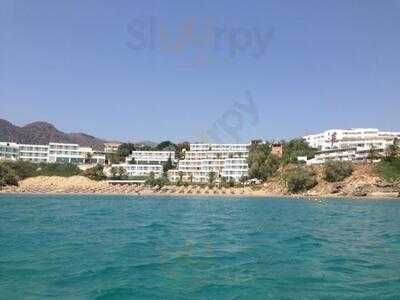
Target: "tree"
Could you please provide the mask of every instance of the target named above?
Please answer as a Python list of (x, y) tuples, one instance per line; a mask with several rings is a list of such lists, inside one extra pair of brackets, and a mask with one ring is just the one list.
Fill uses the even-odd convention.
[(216, 172), (212, 171), (211, 171), (208, 173), (208, 177), (210, 185), (213, 185), (216, 179)]
[(113, 164), (117, 164), (125, 160), (125, 158), (131, 154), (136, 148), (134, 144), (130, 143), (124, 143), (119, 146), (117, 152), (115, 153), (107, 153), (106, 155), (106, 159), (109, 163)]
[(104, 170), (103, 166), (99, 165), (97, 165), (92, 168), (88, 169), (84, 172), (84, 176), (85, 176), (93, 180), (99, 181), (107, 179), (106, 178), (105, 174), (104, 176), (103, 168)]
[(168, 159), (163, 165), (163, 172), (166, 173), (170, 170), (174, 168), (174, 166), (172, 161), (171, 154)]
[(135, 145), (131, 143), (123, 143), (118, 147), (117, 154), (122, 159), (128, 156), (133, 152), (131, 151), (135, 151)]
[(353, 171), (353, 166), (351, 162), (333, 161), (329, 162), (327, 162), (324, 167), (324, 177), (326, 181), (331, 182), (338, 182), (343, 180), (351, 175)]
[(14, 171), (19, 179), (23, 179), (31, 177), (37, 176), (38, 167), (41, 167), (38, 164), (26, 161), (21, 161), (17, 160), (19, 161), (2, 161), (1, 164), (8, 167)]
[(248, 179), (248, 177), (246, 176), (242, 176), (241, 178), (240, 176), (240, 180), (239, 178), (240, 183), (244, 184), (244, 182), (245, 184)]
[(331, 144), (331, 149), (333, 149), (335, 144), (337, 141), (337, 134), (335, 131), (331, 136), (331, 140), (330, 138)]
[(396, 182), (400, 182), (400, 158), (386, 158), (377, 164), (377, 168), (378, 174), (386, 180), (389, 181)]
[(306, 169), (301, 167), (297, 167), (297, 168), (287, 171), (283, 176), (286, 182), (287, 187), (289, 192), (296, 193), (303, 192), (312, 188), (316, 185), (317, 185), (317, 181), (314, 173)]
[(164, 141), (162, 142), (156, 146), (156, 150), (160, 151), (162, 150), (171, 149), (171, 151), (175, 151), (176, 147), (176, 146), (173, 142), (169, 141)]
[(17, 186), (18, 184), (18, 177), (14, 170), (8, 166), (3, 164), (0, 164), (0, 187), (3, 187), (9, 185), (13, 185)]
[(151, 172), (145, 183), (146, 185), (153, 186), (151, 187), (157, 186), (160, 188), (164, 186), (165, 185), (169, 184), (169, 181), (167, 177), (163, 176), (162, 176), (159, 178), (155, 178), (155, 176), (154, 172)]
[(127, 171), (124, 169), (126, 168), (120, 167), (119, 166), (118, 171), (119, 178), (120, 180), (124, 180), (128, 179)]
[(178, 159), (183, 159), (185, 154), (185, 151), (189, 151), (190, 149), (190, 143), (188, 142), (181, 142), (183, 143), (178, 143), (176, 146), (175, 154)]
[(111, 176), (114, 180), (115, 179), (118, 177), (118, 167), (112, 167), (111, 170)]
[(179, 184), (179, 186), (183, 184), (183, 173), (184, 172), (180, 171), (179, 171), (178, 175), (179, 173), (179, 178), (177, 184), (178, 186)]
[(248, 158), (249, 170), (249, 178), (256, 178), (262, 180), (266, 180), (275, 173), (278, 169), (280, 165), (280, 158), (276, 156), (271, 154), (271, 146), (268, 142), (264, 144), (253, 144), (250, 149)]
[(89, 151), (88, 153), (87, 151), (86, 156), (84, 163), (86, 164), (90, 164), (91, 163), (92, 155)]
[(386, 149), (386, 157), (390, 159), (393, 159), (399, 156), (400, 154), (399, 138), (395, 138), (392, 145), (389, 145)]
[(287, 164), (295, 162), (297, 162), (297, 157), (301, 156), (305, 156), (308, 158), (313, 158), (317, 150), (309, 146), (307, 142), (303, 139), (293, 139), (286, 143), (283, 143), (283, 149), (282, 162), (283, 164)]
[(371, 163), (380, 158), (380, 154), (378, 149), (373, 145), (371, 145), (369, 150), (368, 151), (367, 159), (369, 159)]
[(193, 174), (190, 174), (189, 179), (190, 183), (193, 183)]

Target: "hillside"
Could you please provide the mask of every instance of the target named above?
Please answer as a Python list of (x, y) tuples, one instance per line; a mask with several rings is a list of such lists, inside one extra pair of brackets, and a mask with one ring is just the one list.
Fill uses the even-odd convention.
[(0, 119), (0, 141), (5, 142), (12, 142), (30, 144), (47, 144), (51, 142), (75, 143), (84, 146), (92, 146), (97, 149), (101, 149), (105, 141), (96, 137), (82, 133), (65, 133), (59, 130), (52, 124), (45, 122), (34, 122), (21, 127), (17, 126), (6, 120)]

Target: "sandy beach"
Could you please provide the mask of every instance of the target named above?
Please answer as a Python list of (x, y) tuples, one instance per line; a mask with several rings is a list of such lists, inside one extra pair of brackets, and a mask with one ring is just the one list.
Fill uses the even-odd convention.
[(210, 187), (206, 185), (181, 186), (171, 185), (160, 187), (156, 186), (152, 187), (141, 184), (111, 184), (106, 181), (94, 181), (82, 176), (62, 177), (42, 177), (44, 176), (30, 178), (20, 181), (19, 186), (9, 186), (2, 189), (0, 193), (25, 194), (93, 194), (116, 195), (171, 195), (230, 196), (234, 195), (241, 196), (261, 197), (272, 196), (291, 196), (296, 197), (300, 196), (311, 197), (358, 197), (391, 198), (399, 197), (400, 187), (399, 183), (390, 183), (384, 182), (377, 177), (372, 177), (359, 170), (342, 182), (336, 183), (329, 183), (319, 179), (317, 186), (306, 192), (299, 194), (292, 194), (288, 192), (284, 182), (276, 178), (268, 181), (260, 185), (252, 186), (225, 188), (227, 187)]

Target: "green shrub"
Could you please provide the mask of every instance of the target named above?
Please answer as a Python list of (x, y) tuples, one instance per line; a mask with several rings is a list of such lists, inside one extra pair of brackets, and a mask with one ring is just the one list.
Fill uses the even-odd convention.
[(170, 183), (167, 177), (163, 176), (159, 178), (153, 178), (149, 177), (146, 181), (145, 184), (150, 186), (152, 187), (157, 186), (162, 187)]
[(0, 187), (3, 187), (9, 185), (13, 185), (17, 186), (18, 184), (18, 177), (15, 171), (8, 166), (4, 164), (0, 164)]
[(307, 156), (305, 157), (310, 158), (314, 157), (314, 156), (317, 151), (317, 149), (311, 148), (308, 144), (304, 139), (293, 139), (288, 142), (284, 143), (283, 148), (282, 164), (286, 165), (290, 163), (296, 163), (297, 161), (297, 157), (302, 156)]
[(333, 162), (327, 162), (324, 167), (324, 179), (329, 182), (338, 182), (343, 180), (351, 175), (353, 171), (353, 166), (351, 162), (346, 162), (337, 161)]
[(378, 174), (386, 180), (391, 181), (400, 181), (400, 158), (387, 158), (389, 159), (385, 159), (378, 163), (377, 167), (378, 173)]
[(249, 152), (248, 162), (249, 168), (249, 178), (256, 178), (264, 181), (275, 174), (278, 169), (280, 165), (280, 158), (276, 156), (271, 154), (271, 145), (268, 143), (264, 144), (252, 145)]
[(1, 164), (8, 167), (13, 170), (18, 177), (19, 180), (35, 176), (37, 171), (38, 165), (34, 163), (25, 161), (5, 161), (1, 163)]
[(302, 192), (310, 189), (317, 185), (317, 181), (314, 173), (304, 168), (300, 167), (287, 171), (284, 175), (284, 178), (286, 182), (287, 186), (289, 192), (296, 193)]
[(117, 167), (115, 166), (111, 168), (111, 179), (114, 180), (128, 180), (129, 178), (129, 177), (126, 170), (122, 167)]
[(55, 176), (68, 177), (72, 176), (79, 175), (81, 174), (81, 170), (76, 165), (69, 163), (42, 163), (37, 166), (39, 167), (38, 168), (36, 174), (38, 176)]
[(97, 181), (105, 180), (106, 178), (103, 171), (103, 166), (101, 165), (97, 165), (92, 168), (88, 169), (84, 172), (84, 176), (88, 177), (90, 179)]

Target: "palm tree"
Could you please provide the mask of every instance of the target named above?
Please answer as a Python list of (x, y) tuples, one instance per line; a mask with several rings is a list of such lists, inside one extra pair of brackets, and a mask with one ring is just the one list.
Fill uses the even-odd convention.
[(111, 174), (113, 179), (116, 179), (118, 174), (118, 167), (112, 167), (111, 170)]
[(189, 179), (190, 183), (193, 183), (193, 174), (190, 174)]
[(395, 158), (400, 155), (399, 139), (397, 138), (395, 138), (392, 145), (389, 145), (386, 149), (386, 156), (390, 158)]
[(183, 172), (181, 171), (179, 171), (178, 176), (179, 174), (179, 178), (177, 184), (178, 186), (179, 184), (179, 186), (183, 184)]
[(338, 133), (334, 132), (331, 137), (331, 147), (333, 150), (334, 145), (337, 141), (337, 134)]
[(85, 162), (84, 160), (85, 164), (90, 164), (92, 157), (92, 155), (89, 151), (86, 155)]
[(375, 160), (380, 158), (379, 151), (374, 145), (371, 145), (370, 149), (368, 151), (367, 159), (369, 159), (371, 163), (375, 161)]
[(208, 177), (209, 177), (209, 181), (210, 185), (214, 185), (213, 184), (216, 178), (216, 173), (214, 171), (210, 171), (212, 172), (209, 172)]

